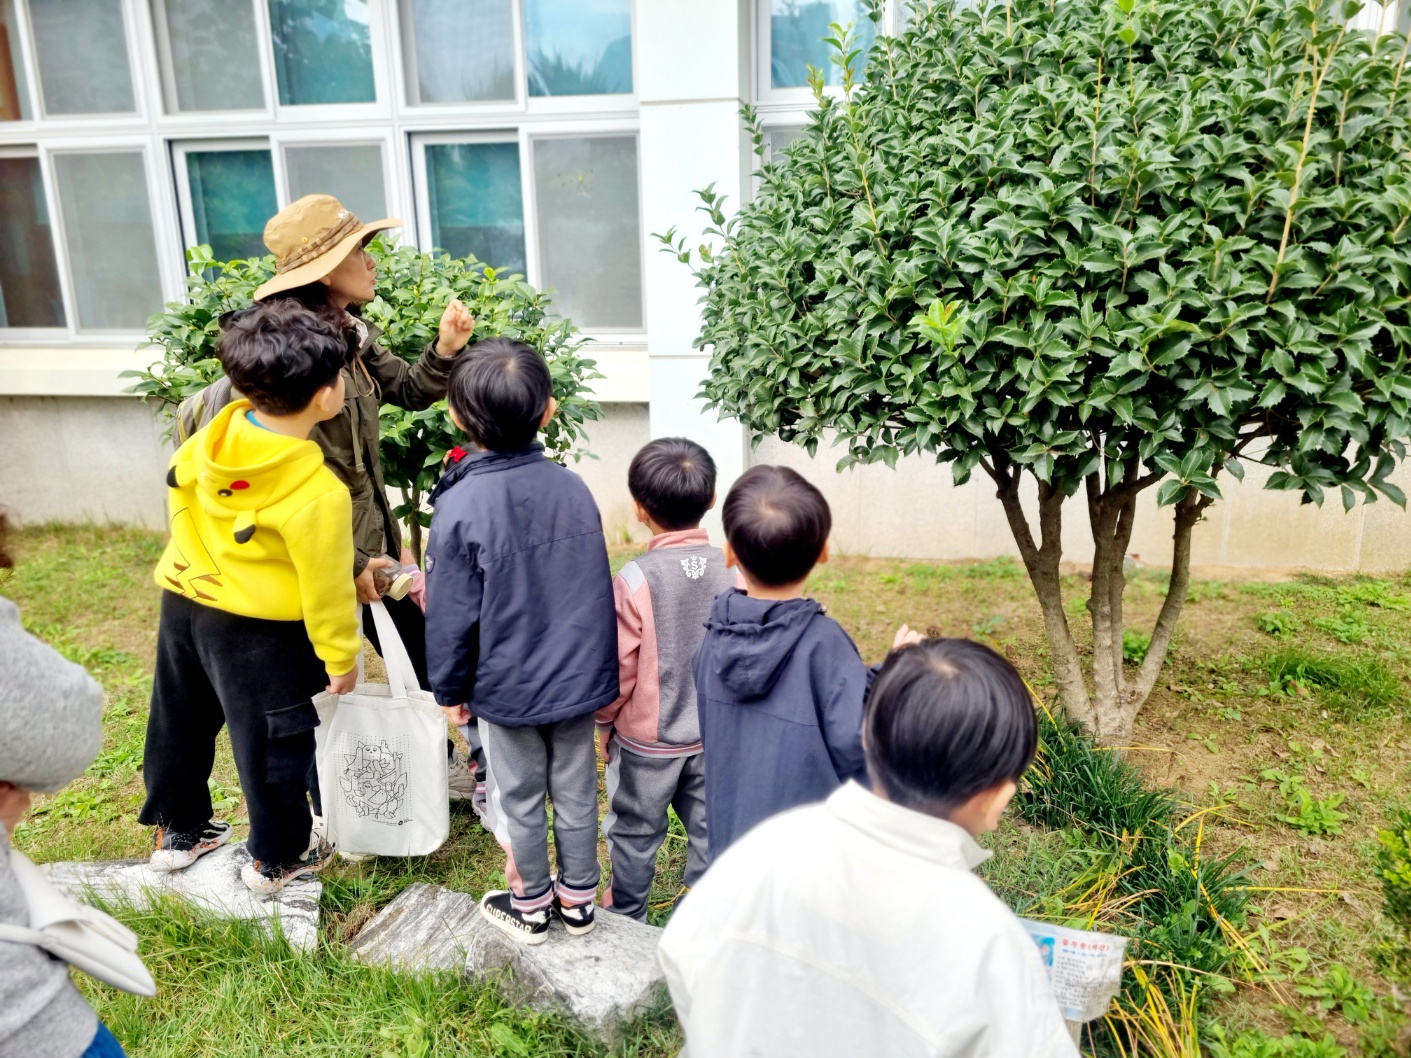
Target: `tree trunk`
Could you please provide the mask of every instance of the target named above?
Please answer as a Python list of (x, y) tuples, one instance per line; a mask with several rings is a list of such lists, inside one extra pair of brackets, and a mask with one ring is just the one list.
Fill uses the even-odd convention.
[(1094, 735), (1105, 745), (1121, 745), (1127, 738), (1119, 719), (1126, 696), (1123, 644), (1123, 599), (1125, 588), (1124, 564), (1134, 524), (1136, 498), (1140, 488), (1134, 468), (1129, 468), (1121, 486), (1103, 488), (1097, 474), (1086, 478), (1090, 522), (1094, 543), (1091, 591), (1089, 605), (1093, 627)]
[(1061, 701), (1068, 714), (1091, 728), (1095, 720), (1076, 648), (1063, 606), (1060, 571), (1063, 494), (1043, 482), (1039, 482), (1039, 510), (1040, 542), (1036, 544), (1018, 495), (1022, 469), (997, 458), (995, 465), (986, 464), (985, 468), (998, 486), (997, 492), (1040, 605), (1050, 650), (1051, 662)]

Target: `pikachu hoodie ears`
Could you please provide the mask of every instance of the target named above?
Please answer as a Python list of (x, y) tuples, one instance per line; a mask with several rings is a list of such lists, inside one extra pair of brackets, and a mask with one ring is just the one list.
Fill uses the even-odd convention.
[[(196, 487), (200, 477), (200, 470), (190, 461), (183, 461), (169, 467), (166, 477), (166, 483), (170, 489), (179, 489)], [(238, 509), (234, 511), (233, 532), (234, 541), (238, 544), (248, 543), (253, 537), (257, 526), (257, 511), (253, 509)], [(241, 489), (248, 488), (248, 483), (240, 480), (232, 484)], [(231, 489), (225, 489), (220, 491), (220, 495), (230, 495)]]

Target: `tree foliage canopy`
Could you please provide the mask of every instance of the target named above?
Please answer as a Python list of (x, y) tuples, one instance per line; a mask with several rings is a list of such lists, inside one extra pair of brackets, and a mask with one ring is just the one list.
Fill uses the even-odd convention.
[[(1098, 698), (1124, 695), (1120, 643), (1121, 564), (1137, 491), (1159, 484), (1158, 500), (1178, 507), (1173, 596), (1183, 596), (1191, 527), (1218, 492), (1221, 469), (1242, 478), (1241, 456), (1273, 465), (1269, 488), (1299, 490), (1306, 501), (1405, 498), (1389, 478), (1411, 434), (1408, 297), (1411, 286), (1411, 84), (1405, 83), (1406, 41), (1347, 28), (1359, 5), (1320, 0), (990, 0), (977, 6), (921, 1), (905, 34), (876, 38), (862, 86), (852, 83), (853, 35), (835, 27), (845, 92), (830, 96), (814, 76), (818, 107), (804, 133), (760, 173), (757, 195), (729, 221), (714, 191), (702, 192), (717, 245), (701, 247), (694, 267), (705, 290), (701, 344), (713, 352), (704, 396), (752, 430), (815, 448), (829, 434), (847, 447), (842, 466), (924, 452), (951, 464), (958, 483), (981, 467), (995, 480), (1045, 611), (1065, 700), (1081, 714), (1087, 703), (1057, 592), (1058, 522), (1062, 499), (1085, 488), (1095, 536), (1094, 643)], [(1024, 473), (1038, 480), (1043, 545), (1033, 539), (1016, 491)], [(1145, 698), (1170, 640), (1159, 624), (1132, 703)], [(1115, 629), (1098, 626), (1098, 605), (1116, 609)], [(694, 255), (670, 232), (662, 238), (687, 262)]]
[[(413, 363), (437, 334), (441, 314), (452, 298), (459, 298), (476, 319), (474, 340), (502, 335), (517, 338), (541, 352), (548, 362), (559, 409), (543, 434), (547, 453), (563, 460), (582, 439), (584, 422), (602, 416), (586, 385), (597, 376), (595, 362), (582, 356), (582, 340), (571, 321), (550, 316), (550, 300), (517, 275), (502, 276), (473, 258), (454, 259), (444, 254), (427, 254), (407, 246), (391, 248), (376, 239), (369, 248), (378, 265), (376, 297), (361, 309), (364, 317), (382, 329), (381, 345)], [(149, 343), (162, 349), (162, 359), (137, 377), (133, 391), (161, 402), (169, 414), (186, 397), (213, 381), (222, 371), (215, 352), (221, 314), (250, 305), (254, 289), (275, 272), (273, 256), (230, 262), (214, 262), (208, 245), (190, 249), (186, 301), (170, 303), (149, 321)], [(386, 483), (402, 489), (406, 501), (393, 512), (405, 520), (415, 512), (423, 525), (430, 521), (418, 502), (438, 479), (444, 454), (458, 443), (459, 434), (449, 420), (444, 400), (423, 411), (411, 411), (384, 404), (381, 416), (381, 455)]]

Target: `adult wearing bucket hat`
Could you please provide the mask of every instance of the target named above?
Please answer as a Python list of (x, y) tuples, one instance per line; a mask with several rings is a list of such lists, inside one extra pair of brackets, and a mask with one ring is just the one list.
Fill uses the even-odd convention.
[[(375, 296), (376, 264), (364, 247), (380, 231), (402, 225), (397, 217), (363, 223), (334, 196), (315, 194), (302, 197), (272, 217), (265, 226), (264, 242), (276, 260), (276, 274), (254, 291), (256, 301), (290, 298), (333, 321), (348, 337), (348, 359), (343, 372), (347, 397), (340, 415), (316, 426), (310, 436), (323, 450), (326, 465), (348, 486), (352, 498), (355, 553), (353, 571), (360, 603), (379, 598), (372, 572), (411, 561), (387, 498), (379, 452), (379, 408), (384, 403), (421, 411), (445, 396), (452, 361), (470, 339), (475, 322), (462, 302), (452, 299), (441, 316), (438, 332), (413, 365), (379, 345), (380, 329), (360, 316), (359, 308)], [(233, 396), (229, 381), (223, 378), (184, 402), (178, 412), (175, 434), (179, 443), (210, 420)], [(383, 598), (410, 655), (419, 678), (426, 687), (424, 617), (412, 599)], [(474, 791), (474, 778), (462, 761), (452, 768), (452, 796), (469, 800)], [(369, 611), (365, 611), (365, 630), (375, 647), (378, 643)]]

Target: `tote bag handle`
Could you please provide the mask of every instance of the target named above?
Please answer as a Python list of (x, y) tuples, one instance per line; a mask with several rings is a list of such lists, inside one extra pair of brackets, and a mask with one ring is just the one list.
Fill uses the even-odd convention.
[(408, 652), (385, 605), (380, 600), (369, 604), (372, 614), (390, 687), (395, 698), (406, 698), (408, 690), (420, 692), (421, 688)]

